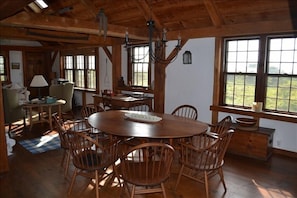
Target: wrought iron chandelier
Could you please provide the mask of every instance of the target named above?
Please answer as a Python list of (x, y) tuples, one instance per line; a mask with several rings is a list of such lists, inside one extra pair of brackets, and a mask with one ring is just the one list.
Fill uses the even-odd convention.
[[(175, 61), (178, 53), (180, 51), (181, 47), (181, 36), (179, 35), (177, 39), (177, 43), (174, 49), (173, 49), (175, 53), (173, 57), (165, 58), (164, 55), (166, 47), (167, 39), (166, 33), (167, 33), (166, 29), (164, 27), (161, 33), (161, 40), (160, 38), (154, 39), (154, 22), (151, 18), (147, 23), (148, 29), (148, 37), (149, 35), (148, 43), (149, 49), (147, 55), (149, 55), (149, 58), (151, 62), (164, 64), (168, 64)], [(128, 48), (135, 46), (135, 44), (131, 43), (129, 40), (129, 35), (128, 31), (126, 31), (125, 38), (125, 47)]]
[(107, 33), (107, 28), (108, 20), (106, 15), (105, 14), (103, 9), (101, 8), (99, 12), (96, 17), (99, 23), (99, 35), (104, 36), (104, 39), (106, 39)]

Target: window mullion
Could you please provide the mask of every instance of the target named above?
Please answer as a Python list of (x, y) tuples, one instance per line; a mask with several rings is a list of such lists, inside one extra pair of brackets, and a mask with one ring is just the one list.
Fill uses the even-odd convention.
[(267, 48), (267, 41), (266, 36), (262, 36), (260, 37), (259, 54), (259, 59), (257, 69), (256, 83), (255, 94), (255, 101), (260, 102), (264, 102), (265, 95), (266, 89), (265, 91), (266, 83), (266, 68), (265, 70), (266, 65), (265, 58), (266, 60)]

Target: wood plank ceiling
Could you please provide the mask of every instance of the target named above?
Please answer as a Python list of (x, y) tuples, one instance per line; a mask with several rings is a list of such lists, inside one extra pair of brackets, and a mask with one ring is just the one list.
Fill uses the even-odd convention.
[[(41, 42), (44, 46), (61, 47), (72, 46), (97, 45), (106, 46), (115, 43), (124, 43), (125, 33), (129, 31), (129, 38), (138, 41), (146, 41), (148, 36), (147, 21), (151, 19), (154, 21), (156, 32), (161, 32), (164, 27), (167, 32), (167, 40), (176, 40), (179, 34), (182, 39), (243, 35), (257, 34), (262, 33), (291, 32), (297, 30), (297, 0), (291, 0), (176, 0), (44, 0), (48, 3), (49, 7), (43, 10), (37, 9), (34, 4), (34, 0), (2, 0), (0, 7), (0, 39), (13, 39), (32, 40)], [(108, 19), (107, 35), (106, 40), (99, 32), (97, 15), (100, 9), (103, 9)]]

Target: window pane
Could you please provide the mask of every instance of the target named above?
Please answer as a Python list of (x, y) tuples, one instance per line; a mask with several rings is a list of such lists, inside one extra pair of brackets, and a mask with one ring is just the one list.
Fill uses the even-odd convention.
[(96, 70), (95, 69), (95, 56), (88, 56), (88, 69)]
[(88, 56), (88, 65), (87, 69), (88, 67), (87, 76), (87, 88), (91, 89), (95, 89), (96, 87), (96, 78), (95, 61), (95, 57), (93, 54), (92, 56)]
[[(265, 108), (268, 109), (277, 111), (296, 112), (295, 106), (294, 103), (297, 99), (297, 90), (295, 85), (297, 84), (297, 77), (268, 77), (268, 80), (266, 94), (266, 99)], [(292, 107), (293, 109), (290, 108)]]
[(84, 56), (80, 55), (78, 56), (76, 56), (76, 62), (77, 60), (76, 65), (77, 63), (76, 68), (77, 69), (84, 69)]
[(73, 57), (71, 56), (65, 56), (65, 60), (64, 58), (65, 63), (64, 68), (67, 69), (73, 69)]
[(226, 51), (226, 66), (227, 72), (233, 72), (252, 73), (256, 73), (257, 71), (257, 65), (259, 53), (258, 51), (259, 49), (259, 41), (255, 39), (251, 40), (249, 40), (227, 41), (227, 47), (229, 47)]
[(132, 85), (137, 86), (149, 87), (149, 58), (148, 53), (149, 47), (147, 46), (143, 46), (145, 47), (133, 47), (132, 52)]
[(0, 55), (0, 79), (2, 82), (7, 80), (6, 76), (5, 65), (5, 60), (4, 56)]
[(267, 62), (267, 68), (268, 72), (266, 93), (265, 98), (265, 108), (269, 110), (278, 111), (283, 112), (296, 113), (296, 105), (297, 95), (296, 91), (297, 83), (297, 75), (296, 77), (297, 69), (297, 37), (291, 37), (287, 38), (269, 38), (269, 43), (267, 51), (269, 58)]
[(65, 79), (66, 79), (70, 82), (74, 82), (73, 79), (73, 71), (71, 70), (65, 70)]
[(75, 85), (78, 87), (84, 87), (84, 70), (75, 70)]
[(88, 86), (87, 88), (95, 89), (96, 87), (96, 71), (94, 70), (89, 70), (88, 72), (88, 76), (87, 83), (88, 81)]
[(247, 39), (245, 40), (228, 40), (226, 41), (225, 62), (226, 67), (225, 69), (226, 73), (225, 77), (226, 81), (225, 80), (224, 103), (227, 105), (237, 106), (244, 107), (250, 107), (255, 100), (256, 76), (258, 64), (259, 48), (259, 39)]

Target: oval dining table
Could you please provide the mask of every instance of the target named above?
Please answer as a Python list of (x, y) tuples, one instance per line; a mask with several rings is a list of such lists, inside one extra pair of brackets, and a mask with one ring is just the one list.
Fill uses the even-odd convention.
[[(170, 114), (166, 114), (150, 112), (131, 111), (123, 110), (109, 110), (111, 111), (99, 112), (93, 114), (88, 117), (88, 121), (91, 126), (99, 130), (114, 136), (129, 137), (149, 138), (154, 139), (154, 138), (163, 139), (183, 138), (190, 137), (206, 132), (208, 128), (207, 124), (203, 122), (186, 118), (175, 116)], [(131, 119), (129, 115), (136, 115), (153, 116), (157, 116), (156, 118), (162, 119), (159, 121), (142, 121), (134, 119)]]

